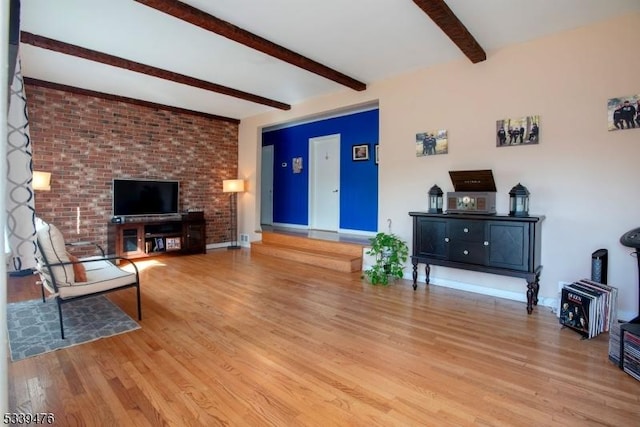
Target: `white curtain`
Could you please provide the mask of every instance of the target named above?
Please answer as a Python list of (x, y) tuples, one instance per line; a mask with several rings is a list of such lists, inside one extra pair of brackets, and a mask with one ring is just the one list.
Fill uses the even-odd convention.
[(35, 236), (35, 216), (34, 193), (32, 187), (33, 168), (32, 161), (32, 147), (29, 132), (29, 127), (26, 98), (19, 54), (17, 55), (15, 71), (10, 90), (7, 130), (8, 134), (7, 143), (7, 179), (6, 198), (7, 220), (7, 233), (10, 255), (9, 271), (17, 271), (30, 269), (35, 267), (35, 255), (36, 251)]

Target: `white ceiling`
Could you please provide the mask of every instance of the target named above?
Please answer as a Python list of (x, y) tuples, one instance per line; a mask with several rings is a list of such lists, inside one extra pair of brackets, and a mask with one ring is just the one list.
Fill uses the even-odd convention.
[[(330, 80), (281, 61), (131, 0), (21, 0), (21, 30), (31, 33), (258, 95), (294, 106), (307, 99), (337, 91), (352, 90)], [(183, 2), (312, 59), (367, 84), (421, 68), (466, 57), (412, 0), (185, 0)], [(269, 111), (271, 107), (67, 55), (21, 43), (20, 50), (23, 72), (26, 77), (238, 119)], [(487, 53), (487, 61), (491, 61), (492, 52), (503, 47), (607, 19), (630, 12), (640, 12), (640, 0), (445, 0), (448, 5)]]

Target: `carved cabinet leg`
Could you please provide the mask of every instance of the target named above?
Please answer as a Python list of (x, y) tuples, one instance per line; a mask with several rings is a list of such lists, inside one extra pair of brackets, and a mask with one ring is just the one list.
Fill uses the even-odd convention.
[(430, 281), (429, 277), (430, 275), (430, 265), (428, 264), (426, 264), (425, 269), (426, 281), (425, 279), (426, 285), (429, 285)]
[(417, 262), (413, 262), (413, 289), (416, 290), (417, 288), (417, 275), (418, 277), (417, 270), (418, 264)]
[(528, 282), (527, 285), (527, 313), (530, 314), (532, 313), (533, 309), (534, 294), (536, 293), (534, 289), (535, 287), (535, 279), (534, 281)]
[(534, 305), (537, 305), (538, 303), (539, 282), (539, 274), (536, 274), (534, 282)]

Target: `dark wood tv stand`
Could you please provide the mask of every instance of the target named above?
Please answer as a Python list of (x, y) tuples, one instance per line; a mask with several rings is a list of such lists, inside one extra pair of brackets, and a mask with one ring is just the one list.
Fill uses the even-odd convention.
[(108, 223), (108, 253), (117, 256), (130, 259), (172, 254), (183, 254), (206, 253), (206, 223), (202, 212), (164, 217), (145, 217), (129, 218), (123, 223)]

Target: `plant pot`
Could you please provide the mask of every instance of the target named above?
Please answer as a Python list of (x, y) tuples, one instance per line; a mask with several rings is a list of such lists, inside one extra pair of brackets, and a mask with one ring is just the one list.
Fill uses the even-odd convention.
[(385, 285), (389, 283), (389, 278), (395, 279), (401, 277), (403, 266), (408, 257), (408, 249), (407, 244), (393, 234), (379, 233), (375, 237), (371, 239), (371, 249), (366, 253), (376, 257), (375, 265), (364, 272), (372, 284), (383, 284)]

